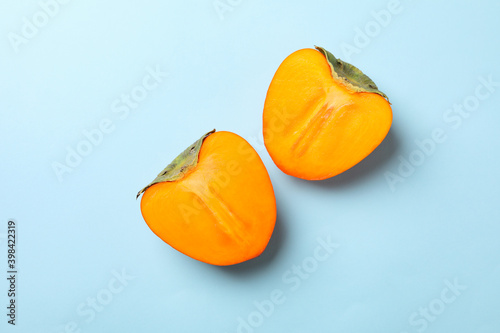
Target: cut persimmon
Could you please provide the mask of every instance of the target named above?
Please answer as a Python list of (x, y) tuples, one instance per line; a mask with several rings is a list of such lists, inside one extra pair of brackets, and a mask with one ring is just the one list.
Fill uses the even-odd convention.
[(380, 91), (372, 80), (355, 67), (334, 57), (331, 53), (319, 47), (315, 49), (302, 49), (291, 54), (282, 62), (274, 76), (268, 90), (265, 102), (263, 116), (263, 132), (265, 146), (276, 165), (286, 174), (308, 180), (320, 180), (335, 176), (354, 166), (372, 152), (383, 140), (391, 127), (392, 119), (392, 111), (387, 96)]
[(273, 188), (266, 168), (255, 150), (242, 137), (230, 132), (218, 132), (212, 131), (202, 137), (189, 147), (159, 174), (155, 180), (137, 194), (144, 193), (141, 202), (141, 211), (144, 219), (150, 228), (157, 236), (177, 250), (197, 260), (214, 265), (232, 265), (251, 259), (261, 254), (269, 242), (276, 220), (276, 204)]

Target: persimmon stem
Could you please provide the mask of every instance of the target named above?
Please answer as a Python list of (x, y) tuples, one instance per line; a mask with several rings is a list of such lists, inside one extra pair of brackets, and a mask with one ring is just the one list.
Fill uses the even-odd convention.
[(153, 181), (137, 193), (136, 199), (150, 187), (158, 183), (171, 181), (175, 181), (183, 178), (185, 174), (194, 168), (197, 164), (199, 155), (203, 141), (210, 135), (215, 133), (215, 129), (204, 135), (199, 139), (187, 148), (179, 155), (164, 169), (158, 175)]
[(365, 74), (355, 66), (335, 57), (333, 54), (321, 47), (315, 46), (316, 49), (324, 55), (330, 67), (333, 78), (338, 80), (350, 89), (356, 92), (369, 92), (378, 94), (383, 97), (389, 102), (389, 98), (384, 93), (380, 91), (375, 83)]

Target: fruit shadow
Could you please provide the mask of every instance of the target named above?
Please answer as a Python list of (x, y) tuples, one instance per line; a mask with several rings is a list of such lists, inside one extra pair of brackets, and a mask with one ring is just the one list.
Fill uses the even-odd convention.
[(314, 181), (310, 181), (292, 177), (294, 181), (303, 182), (325, 188), (340, 188), (353, 185), (370, 177), (380, 177), (380, 171), (390, 163), (399, 152), (400, 146), (397, 132), (392, 127), (385, 139), (382, 142), (372, 153), (356, 165), (344, 172), (336, 176), (324, 180)]
[[(271, 237), (266, 248), (261, 255), (245, 262), (229, 266), (214, 266), (215, 268), (235, 276), (244, 276), (248, 277), (249, 274), (254, 274), (265, 269), (277, 256), (279, 252), (286, 240), (286, 230), (284, 229), (283, 214), (280, 214), (280, 209), (278, 208), (277, 211), (277, 217), (274, 229)], [(277, 207), (280, 205), (277, 202)]]

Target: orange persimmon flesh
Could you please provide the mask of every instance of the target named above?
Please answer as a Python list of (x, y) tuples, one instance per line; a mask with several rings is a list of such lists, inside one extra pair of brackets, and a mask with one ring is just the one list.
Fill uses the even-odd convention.
[(331, 68), (325, 56), (315, 49), (303, 49), (293, 53), (282, 62), (274, 76), (267, 93), (263, 115), (263, 125), (265, 146), (276, 165), (286, 174), (308, 180), (319, 180), (332, 177), (352, 167), (372, 152), (383, 140), (389, 131), (392, 121), (392, 112), (390, 103), (378, 93), (355, 91), (338, 79), (334, 79)]
[(197, 260), (214, 265), (231, 265), (251, 259), (261, 254), (267, 245), (275, 226), (276, 214), (276, 204), (273, 188), (267, 171), (256, 151), (242, 138), (234, 133), (221, 131), (207, 136), (201, 145), (196, 166), (185, 174), (181, 179), (157, 183), (146, 189), (141, 200), (141, 209), (143, 217), (152, 231), (163, 240), (177, 250)]

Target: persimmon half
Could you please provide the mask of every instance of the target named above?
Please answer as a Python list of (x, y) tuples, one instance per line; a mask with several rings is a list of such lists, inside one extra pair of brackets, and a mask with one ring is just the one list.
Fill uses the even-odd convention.
[(335, 176), (354, 166), (372, 152), (385, 138), (391, 126), (392, 120), (392, 110), (387, 96), (380, 91), (371, 79), (354, 66), (334, 57), (331, 53), (319, 47), (315, 49), (301, 49), (288, 56), (277, 69), (268, 89), (263, 112), (263, 133), (265, 146), (276, 165), (286, 174), (308, 180), (320, 180)]
[(197, 260), (214, 265), (232, 265), (254, 258), (262, 253), (270, 240), (276, 221), (276, 201), (271, 181), (267, 171), (258, 154), (247, 141), (234, 133), (215, 130), (206, 134), (190, 146), (160, 173), (155, 180), (137, 194), (144, 193), (141, 200), (141, 212), (146, 223), (155, 234), (175, 249)]

